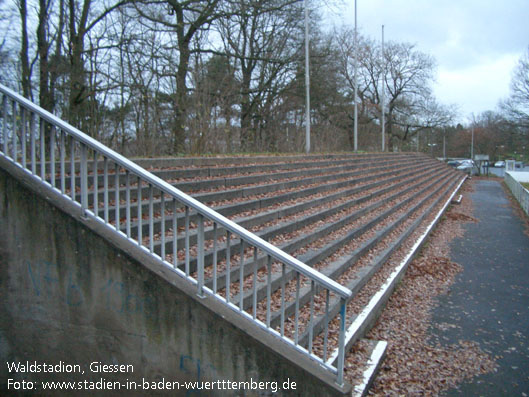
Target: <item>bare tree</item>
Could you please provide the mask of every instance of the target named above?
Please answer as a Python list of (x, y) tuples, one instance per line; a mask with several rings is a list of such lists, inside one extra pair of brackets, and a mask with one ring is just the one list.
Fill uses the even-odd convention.
[(163, 70), (163, 74), (171, 77), (174, 83), (173, 121), (172, 130), (174, 152), (183, 151), (185, 142), (185, 132), (187, 117), (189, 88), (187, 84), (191, 55), (203, 49), (191, 47), (198, 41), (193, 40), (196, 35), (208, 30), (212, 23), (225, 15), (220, 8), (220, 0), (188, 0), (184, 1), (172, 0), (163, 1), (159, 0), (143, 0), (134, 2), (137, 12), (145, 21), (150, 23), (153, 30), (163, 30), (167, 35), (166, 50), (173, 45), (172, 40), (172, 35), (176, 35), (176, 42), (174, 46), (177, 53), (177, 60)]
[[(381, 89), (385, 90), (387, 107), (385, 111), (386, 132), (389, 137), (389, 146), (395, 149), (402, 143), (422, 130), (449, 124), (453, 118), (455, 112), (453, 108), (440, 105), (433, 96), (431, 86), (434, 80), (435, 63), (432, 57), (417, 50), (413, 44), (391, 42), (386, 44), (383, 55), (380, 45), (370, 38), (361, 37), (359, 41), (358, 62), (359, 66), (358, 75), (358, 93), (360, 102), (359, 123), (365, 127), (375, 122), (380, 126), (381, 106)], [(338, 35), (343, 75), (350, 91), (354, 89), (353, 69), (355, 53), (351, 41), (352, 35), (348, 30)], [(386, 66), (384, 71), (383, 64), (383, 59)]]
[(79, 0), (67, 0), (68, 42), (69, 72), (69, 88), (67, 117), (72, 124), (82, 128), (86, 117), (88, 99), (94, 94), (90, 91), (87, 81), (87, 75), (84, 58), (86, 49), (85, 44), (86, 38), (89, 32), (93, 29), (112, 12), (122, 6), (128, 3), (130, 0), (121, 0), (102, 5), (91, 0), (83, 0), (82, 5)]
[(512, 122), (514, 126), (529, 130), (529, 47), (526, 52), (519, 61), (511, 79), (510, 95), (508, 99), (501, 103), (501, 109), (506, 113), (506, 117)]
[(240, 89), (240, 110), (241, 146), (244, 151), (258, 145), (263, 139), (264, 128), (267, 122), (265, 114), (270, 116), (272, 103), (285, 88), (292, 77), (301, 42), (301, 9), (297, 1), (274, 0), (259, 0), (251, 2), (239, 0), (229, 4), (226, 13), (231, 17), (218, 20), (219, 32), (224, 45), (224, 50), (230, 58), (235, 59)]

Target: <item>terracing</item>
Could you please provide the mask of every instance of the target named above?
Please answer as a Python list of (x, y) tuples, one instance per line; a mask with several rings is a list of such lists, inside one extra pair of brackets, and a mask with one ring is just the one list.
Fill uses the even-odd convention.
[[(23, 181), (26, 187), (43, 196), (99, 236), (170, 284), (169, 289), (180, 289), (189, 301), (186, 326), (155, 335), (156, 344), (166, 344), (169, 351), (181, 343), (180, 368), (167, 368), (177, 380), (195, 377), (182, 362), (182, 357), (215, 364), (208, 370), (198, 368), (197, 378), (245, 380), (251, 377), (268, 380), (283, 373), (308, 385), (298, 389), (299, 394), (350, 394), (350, 383), (361, 383), (350, 361), (352, 345), (367, 331), (424, 237), (464, 179), (463, 175), (424, 155), (409, 153), (383, 153), (298, 156), (147, 159), (130, 162), (3, 88), (4, 102), (1, 166), (10, 176)], [(219, 360), (219, 335), (204, 332), (200, 325), (206, 313), (193, 320), (193, 311), (203, 306), (219, 317), (210, 323), (222, 333), (233, 333), (236, 337), (223, 337), (222, 343), (232, 343)], [(132, 305), (146, 309), (149, 300), (127, 292), (121, 302), (122, 313)], [(82, 295), (97, 301), (101, 288), (90, 286)], [(121, 291), (128, 287), (127, 280), (138, 274), (120, 276)], [(67, 279), (58, 294), (71, 292), (72, 285)], [(247, 355), (242, 370), (236, 363), (240, 354)], [(100, 324), (92, 320), (89, 331), (97, 334)], [(375, 357), (383, 350), (383, 344), (373, 344)], [(124, 320), (137, 329), (133, 316)], [(120, 352), (121, 360), (136, 360)], [(240, 337), (244, 352), (234, 344)], [(117, 298), (106, 294), (107, 304)], [(148, 361), (148, 355), (140, 354), (142, 362)], [(11, 221), (7, 209), (2, 218)], [(159, 328), (173, 326), (158, 322)], [(98, 361), (111, 360), (103, 355)], [(30, 281), (35, 285), (33, 269)], [(276, 368), (268, 369), (271, 361)]]

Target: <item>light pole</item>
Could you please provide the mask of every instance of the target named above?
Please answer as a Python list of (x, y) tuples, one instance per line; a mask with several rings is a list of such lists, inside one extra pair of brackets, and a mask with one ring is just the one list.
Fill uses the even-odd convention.
[(306, 95), (306, 141), (305, 150), (307, 154), (310, 153), (310, 87), (309, 64), (309, 35), (308, 12), (308, 8), (307, 4), (308, 0), (304, 0), (305, 14), (305, 73)]
[(358, 59), (357, 61), (358, 55), (357, 28), (357, 0), (355, 0), (354, 5), (354, 16), (355, 20), (354, 29), (354, 52), (355, 50), (354, 57), (354, 151), (357, 152), (358, 148), (358, 121), (357, 98), (357, 79)]
[(472, 124), (471, 133), (471, 160), (473, 160), (474, 154), (473, 156), (474, 150), (474, 127)]
[(443, 132), (443, 159), (446, 159), (446, 129), (444, 129)]
[(385, 150), (385, 71), (386, 73), (385, 67), (384, 44), (384, 25), (382, 25), (382, 39), (381, 43), (382, 43), (381, 47), (382, 53), (382, 62), (383, 68), (382, 77), (381, 100), (382, 104), (381, 105), (381, 124), (382, 144), (381, 142), (382, 152), (386, 151)]

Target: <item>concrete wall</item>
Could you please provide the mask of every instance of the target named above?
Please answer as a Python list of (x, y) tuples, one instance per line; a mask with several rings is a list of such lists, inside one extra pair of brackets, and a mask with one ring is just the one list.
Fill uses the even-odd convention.
[[(97, 221), (80, 218), (80, 209), (59, 195), (37, 184), (24, 171), (0, 159), (0, 391), (24, 386), (21, 381), (35, 382), (39, 395), (57, 395), (42, 391), (41, 381), (69, 380), (83, 382), (83, 387), (102, 386), (101, 379), (120, 382), (121, 391), (108, 393), (123, 395), (128, 384), (161, 381), (225, 381), (221, 387), (227, 387), (227, 381), (270, 382), (267, 390), (219, 391), (222, 382), (210, 386), (216, 389), (207, 391), (173, 390), (166, 395), (284, 395), (315, 396), (350, 394), (351, 386), (338, 387), (330, 374), (297, 352), (289, 352), (281, 342), (248, 322), (243, 322), (237, 314), (209, 297), (201, 300), (187, 282), (155, 261), (128, 241), (115, 235)], [(93, 372), (94, 363), (129, 365), (127, 373)], [(25, 373), (10, 371), (5, 363), (25, 363), (36, 364), (40, 372)], [(284, 382), (296, 382), (296, 391), (272, 392)], [(46, 365), (58, 366), (64, 372), (54, 373), (44, 372)], [(127, 394), (154, 394), (137, 386), (136, 391)], [(75, 369), (85, 373), (66, 373), (65, 369)], [(94, 395), (85, 391), (75, 395)]]

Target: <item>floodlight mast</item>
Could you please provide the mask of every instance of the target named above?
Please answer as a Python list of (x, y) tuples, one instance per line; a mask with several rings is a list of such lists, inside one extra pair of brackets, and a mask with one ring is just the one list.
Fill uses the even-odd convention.
[(307, 4), (308, 0), (304, 0), (305, 24), (305, 74), (306, 96), (306, 128), (305, 151), (307, 154), (310, 153), (310, 86), (309, 63), (309, 34), (308, 11), (308, 6)]
[(474, 157), (474, 125), (472, 125), (471, 132), (471, 158), (473, 161)]
[(354, 5), (354, 20), (355, 18), (354, 26), (354, 152), (357, 152), (358, 148), (358, 120), (357, 97), (357, 80), (358, 58), (358, 51), (357, 28), (357, 0), (355, 0)]
[(381, 144), (382, 152), (386, 151), (385, 150), (385, 78), (386, 68), (384, 52), (384, 25), (382, 25), (382, 31), (381, 52), (383, 69), (382, 76), (381, 101), (382, 102), (381, 107), (381, 140), (382, 140)]

